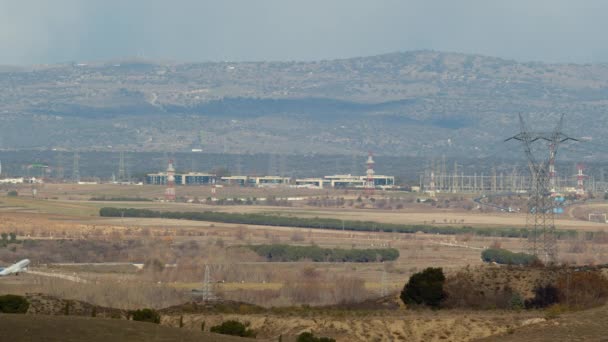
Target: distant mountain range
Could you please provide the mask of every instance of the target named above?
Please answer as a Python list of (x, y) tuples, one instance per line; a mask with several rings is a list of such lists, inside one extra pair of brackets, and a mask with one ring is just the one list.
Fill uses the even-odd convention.
[(138, 60), (103, 63), (37, 66), (28, 68), (0, 68), (0, 85), (4, 91), (0, 93), (0, 148), (46, 148), (96, 150), (183, 151), (198, 148), (211, 152), (249, 153), (258, 152), (308, 154), (312, 153), (351, 154), (373, 150), (376, 154), (412, 156), (440, 155), (445, 154), (484, 157), (517, 149), (502, 142), (518, 130), (517, 113), (522, 113), (541, 130), (552, 130), (559, 113), (566, 113), (563, 131), (591, 142), (581, 146), (566, 147), (565, 152), (588, 158), (605, 158), (605, 132), (608, 128), (608, 65), (522, 63), (485, 56), (427, 51), (418, 51), (347, 59), (310, 62), (264, 62), (173, 64), (159, 64)]

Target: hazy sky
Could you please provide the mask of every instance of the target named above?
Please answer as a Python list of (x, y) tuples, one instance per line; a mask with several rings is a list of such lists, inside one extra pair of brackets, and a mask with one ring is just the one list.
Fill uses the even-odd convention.
[(304, 60), (341, 58), (422, 49), (475, 53), (527, 61), (531, 60), (553, 62), (608, 62), (608, 0), (567, 1), (555, 0), (470, 0), (418, 1), (396, 0), (161, 0), (0, 0), (0, 64), (25, 64), (96, 60), (138, 56), (179, 61)]

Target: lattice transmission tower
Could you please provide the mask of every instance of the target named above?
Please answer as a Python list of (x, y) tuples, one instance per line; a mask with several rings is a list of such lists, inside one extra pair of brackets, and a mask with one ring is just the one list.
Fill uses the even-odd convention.
[(213, 292), (212, 279), (211, 281), (210, 270), (209, 265), (205, 265), (204, 280), (203, 279), (202, 297), (203, 301), (207, 302), (216, 300), (217, 299), (214, 294)]
[[(517, 140), (522, 142), (527, 159), (531, 175), (531, 180), (529, 186), (529, 197), (527, 208), (526, 228), (528, 229), (528, 239), (525, 247), (529, 252), (547, 263), (555, 263), (557, 259), (557, 250), (554, 219), (555, 200), (551, 195), (551, 166), (555, 159), (559, 144), (569, 140), (579, 141), (570, 137), (561, 132), (564, 114), (562, 114), (554, 131), (550, 132), (533, 132), (528, 130), (520, 113), (519, 117), (520, 127), (520, 133), (506, 140)], [(546, 143), (545, 148), (539, 147), (538, 141)]]

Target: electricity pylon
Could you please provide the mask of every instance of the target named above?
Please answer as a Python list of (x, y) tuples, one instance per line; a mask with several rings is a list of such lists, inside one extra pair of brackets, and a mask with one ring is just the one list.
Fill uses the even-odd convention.
[[(527, 208), (526, 228), (528, 229), (528, 239), (526, 249), (531, 253), (547, 263), (555, 263), (557, 259), (557, 250), (554, 219), (555, 202), (551, 196), (550, 175), (550, 160), (555, 158), (559, 144), (569, 140), (579, 141), (570, 137), (561, 132), (564, 114), (562, 114), (556, 127), (553, 132), (532, 132), (527, 129), (521, 113), (519, 117), (520, 127), (520, 133), (506, 140), (517, 140), (522, 142), (527, 159), (531, 175), (530, 192)], [(534, 148), (536, 142), (547, 142), (551, 153), (546, 153), (545, 149)]]
[(202, 297), (203, 301), (207, 302), (215, 300), (216, 298), (213, 293), (213, 290), (211, 282), (210, 271), (209, 265), (205, 265), (204, 280), (203, 279)]

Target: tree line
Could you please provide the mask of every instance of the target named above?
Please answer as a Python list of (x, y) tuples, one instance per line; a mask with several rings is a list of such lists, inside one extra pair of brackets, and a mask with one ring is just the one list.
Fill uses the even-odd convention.
[[(420, 224), (413, 225), (384, 223), (370, 221), (344, 220), (329, 218), (309, 218), (261, 214), (247, 214), (206, 211), (198, 212), (183, 212), (157, 211), (145, 209), (125, 208), (105, 207), (100, 209), (100, 216), (105, 217), (165, 218), (228, 223), (273, 226), (283, 226), (304, 228), (358, 231), (370, 231), (404, 233), (415, 233), (420, 232), (431, 234), (451, 235), (460, 234), (470, 234), (489, 237), (516, 237), (527, 238), (533, 232), (525, 228), (494, 228), (484, 227), (474, 228), (470, 226), (457, 227), (453, 226), (439, 226)], [(556, 230), (557, 238), (575, 237), (578, 233), (574, 230)]]
[(318, 246), (294, 246), (279, 244), (273, 244), (269, 245), (249, 245), (248, 247), (260, 256), (265, 257), (267, 261), (282, 262), (292, 262), (304, 260), (310, 260), (316, 262), (358, 262), (360, 263), (382, 261), (391, 261), (396, 260), (399, 256), (399, 251), (393, 248), (373, 249), (350, 249), (328, 248), (322, 248)]
[(539, 262), (538, 258), (534, 255), (523, 253), (515, 253), (505, 249), (493, 248), (484, 250), (481, 254), (482, 260), (486, 262), (495, 262), (499, 264), (518, 265), (530, 265)]

